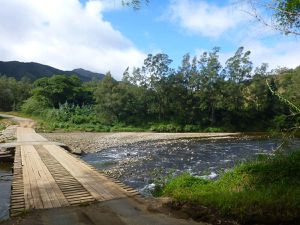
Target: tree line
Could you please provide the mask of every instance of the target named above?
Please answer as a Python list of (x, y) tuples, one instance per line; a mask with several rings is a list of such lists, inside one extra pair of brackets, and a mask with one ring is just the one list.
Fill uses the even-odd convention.
[(220, 63), (219, 56), (220, 48), (216, 47), (210, 51), (193, 57), (188, 54), (184, 55), (180, 66), (176, 70), (170, 66), (172, 61), (167, 54), (160, 53), (155, 55), (149, 54), (141, 67), (125, 70), (121, 81), (115, 80), (109, 72), (102, 81), (82, 82), (78, 77), (74, 76), (57, 75), (49, 78), (45, 77), (37, 80), (32, 84), (24, 80), (18, 81), (4, 76), (0, 77), (0, 110), (20, 110), (28, 114), (46, 117), (51, 121), (60, 122), (61, 129), (72, 125), (90, 124), (91, 130), (106, 130), (110, 127), (117, 125), (150, 128), (157, 131), (200, 131), (209, 129), (213, 131), (261, 131), (269, 129), (275, 129), (279, 130), (289, 126), (298, 119), (294, 116), (290, 116), (290, 111), (288, 106), (272, 93), (272, 91), (279, 93), (296, 104), (300, 105), (299, 89), (300, 85), (300, 67), (293, 69), (281, 68), (268, 73), (268, 65), (264, 63), (255, 69), (250, 59), (250, 51), (245, 51), (243, 47), (238, 48), (234, 55), (227, 60), (224, 66)]

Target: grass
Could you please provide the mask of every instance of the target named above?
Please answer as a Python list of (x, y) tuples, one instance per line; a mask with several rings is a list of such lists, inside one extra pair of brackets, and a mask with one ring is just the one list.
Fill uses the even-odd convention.
[(87, 123), (77, 124), (69, 122), (68, 122), (46, 121), (39, 118), (35, 120), (38, 122), (38, 129), (39, 131), (48, 132), (57, 131), (70, 132), (74, 131), (91, 132), (140, 132), (147, 131), (147, 129), (142, 127), (138, 127), (123, 125), (116, 124), (111, 126), (100, 124), (102, 123)]
[(225, 173), (217, 180), (213, 181), (201, 179), (187, 174), (181, 175), (169, 181), (165, 186), (161, 192), (162, 195), (171, 197), (178, 202), (185, 202), (217, 209), (222, 216), (234, 218), (238, 220), (242, 223), (255, 223), (292, 224), (300, 219), (300, 150), (286, 155), (281, 154), (271, 157), (260, 157), (255, 161), (244, 163)]
[(5, 128), (5, 127), (2, 123), (3, 117), (0, 116), (0, 131), (4, 130)]
[(4, 130), (4, 129), (7, 127), (1, 124), (0, 125), (0, 131)]
[(11, 122), (10, 121), (2, 117), (0, 117), (0, 131), (1, 131), (5, 129), (7, 129), (5, 128), (11, 124)]

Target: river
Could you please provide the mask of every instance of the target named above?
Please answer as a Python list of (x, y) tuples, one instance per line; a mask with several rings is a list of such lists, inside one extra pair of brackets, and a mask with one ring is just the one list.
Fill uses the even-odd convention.
[[(126, 184), (137, 189), (145, 196), (150, 195), (154, 185), (154, 181), (163, 176), (170, 175), (174, 176), (184, 172), (210, 179), (216, 179), (221, 173), (231, 168), (236, 164), (253, 158), (259, 154), (272, 154), (281, 142), (281, 139), (269, 138), (237, 138), (235, 139), (212, 140), (192, 139), (142, 142), (118, 147), (114, 147), (95, 153), (90, 153), (83, 156), (82, 159), (99, 169), (104, 170), (109, 174), (113, 175)], [(287, 146), (285, 146), (286, 150), (300, 148), (300, 139), (296, 139)]]
[(11, 174), (12, 176), (11, 167), (12, 166), (11, 164), (3, 163), (0, 162), (0, 221), (3, 220), (8, 219), (9, 217), (10, 196), (11, 190)]

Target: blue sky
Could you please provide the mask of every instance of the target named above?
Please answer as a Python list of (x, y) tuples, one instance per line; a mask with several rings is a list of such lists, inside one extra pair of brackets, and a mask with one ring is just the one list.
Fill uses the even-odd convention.
[(244, 46), (246, 50), (252, 50), (251, 58), (256, 65), (266, 62), (270, 64), (270, 69), (279, 66), (295, 67), (300, 65), (300, 38), (284, 36), (258, 23), (244, 11), (250, 10), (246, 4), (232, 4), (233, 0), (226, 1), (206, 0), (152, 0), (149, 5), (143, 7), (137, 11), (120, 5), (121, 0), (20, 0), (10, 0), (1, 3), (0, 16), (7, 19), (0, 21), (0, 60), (7, 61), (12, 60), (27, 61), (34, 61), (69, 70), (80, 67), (98, 72), (103, 72), (111, 71), (116, 78), (120, 80), (122, 72), (128, 67), (140, 66), (148, 53), (167, 53), (174, 62), (172, 66), (176, 67), (180, 64), (182, 56), (186, 53), (199, 56), (203, 51), (208, 51), (216, 46), (221, 47), (220, 58), (222, 63), (233, 54), (239, 46)]
[[(208, 51), (214, 47), (221, 47), (221, 53), (224, 56), (220, 60), (224, 63), (228, 56), (232, 55), (239, 46), (245, 46), (246, 50), (250, 50), (255, 54), (256, 49), (250, 47), (258, 45), (262, 48), (272, 48), (272, 46), (286, 42), (290, 42), (300, 44), (295, 37), (288, 37), (278, 33), (260, 24), (246, 13), (242, 11), (246, 6), (233, 4), (232, 1), (221, 1), (213, 0), (207, 1), (195, 0), (187, 1), (183, 0), (175, 1), (171, 1), (165, 0), (161, 1), (153, 0), (148, 6), (143, 5), (141, 10), (136, 11), (129, 9), (121, 9), (116, 6), (104, 13), (104, 19), (112, 23), (113, 26), (120, 31), (134, 43), (138, 48), (147, 53), (165, 52), (174, 60), (174, 67), (180, 64), (182, 56), (186, 53), (193, 55), (198, 55), (204, 51)], [(180, 9), (186, 5), (198, 6), (201, 7), (201, 3), (207, 4), (207, 14), (212, 13), (212, 16), (221, 14), (215, 11), (228, 8), (229, 13), (237, 14), (231, 18), (241, 22), (220, 33), (213, 36), (201, 31), (206, 27), (196, 29), (181, 24), (184, 17), (173, 19), (174, 13), (170, 8), (176, 6)], [(191, 11), (191, 18), (195, 17), (195, 20), (201, 20), (201, 10)], [(257, 65), (264, 62), (268, 62), (267, 55), (266, 58), (253, 59)], [(271, 59), (270, 66), (272, 68), (277, 67), (276, 60)], [(278, 61), (278, 66), (285, 66), (280, 61)], [(221, 17), (216, 22), (221, 21), (225, 18)], [(209, 7), (218, 9), (210, 11)], [(248, 33), (250, 29), (254, 29), (252, 32)], [(208, 14), (205, 19), (210, 19)], [(177, 3), (181, 2), (181, 8)], [(298, 61), (300, 66), (300, 58)]]

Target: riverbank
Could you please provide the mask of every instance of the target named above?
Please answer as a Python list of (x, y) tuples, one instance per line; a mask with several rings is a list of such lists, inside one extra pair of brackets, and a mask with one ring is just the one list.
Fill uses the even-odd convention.
[(225, 173), (218, 179), (214, 181), (203, 179), (186, 174), (181, 175), (169, 181), (157, 194), (164, 196), (170, 197), (175, 200), (170, 202), (168, 206), (180, 212), (185, 212), (191, 217), (196, 220), (203, 221), (213, 215), (236, 219), (242, 224), (298, 224), (300, 217), (300, 149), (287, 155), (280, 154), (270, 157), (261, 157), (256, 160), (245, 163), (235, 167), (230, 171)]
[(187, 138), (197, 138), (214, 139), (231, 138), (238, 137), (241, 133), (164, 133), (142, 132), (120, 132), (100, 133), (84, 132), (62, 133), (53, 133), (40, 133), (49, 140), (66, 144), (68, 146), (75, 152), (83, 152), (90, 153), (94, 152), (101, 151), (108, 148), (148, 141), (169, 140), (173, 140)]

